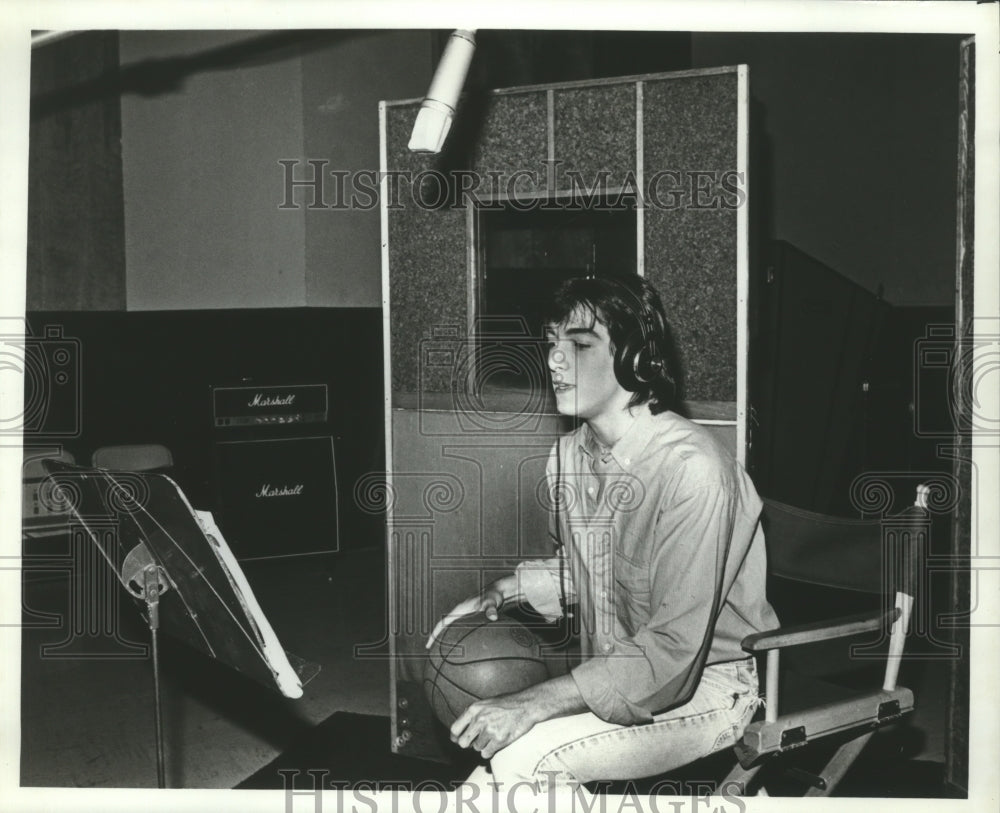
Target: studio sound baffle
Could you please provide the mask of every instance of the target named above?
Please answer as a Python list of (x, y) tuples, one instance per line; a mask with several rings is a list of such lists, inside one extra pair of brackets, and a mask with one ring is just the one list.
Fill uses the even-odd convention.
[(216, 518), (231, 548), (240, 560), (333, 553), (338, 550), (338, 500), (334, 440), (330, 425), (327, 384), (294, 384), (269, 386), (216, 386), (211, 389), (214, 430), (214, 485)]

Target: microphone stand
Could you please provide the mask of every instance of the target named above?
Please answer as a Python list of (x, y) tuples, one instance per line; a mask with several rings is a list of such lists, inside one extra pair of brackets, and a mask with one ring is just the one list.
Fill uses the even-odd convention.
[(156, 564), (151, 564), (143, 570), (144, 597), (147, 607), (152, 651), (154, 691), (154, 709), (156, 740), (158, 789), (166, 788), (165, 779), (161, 703), (160, 680), (158, 649), (159, 607), (160, 584)]
[[(141, 598), (145, 601), (152, 653), (154, 697), (154, 714), (157, 766), (157, 788), (162, 789), (166, 788), (165, 774), (158, 638), (160, 623), (159, 602), (160, 596), (170, 587), (163, 570), (155, 562), (144, 542), (139, 544), (126, 557), (122, 566), (121, 577), (124, 584), (141, 585)], [(134, 595), (140, 591), (131, 591)]]

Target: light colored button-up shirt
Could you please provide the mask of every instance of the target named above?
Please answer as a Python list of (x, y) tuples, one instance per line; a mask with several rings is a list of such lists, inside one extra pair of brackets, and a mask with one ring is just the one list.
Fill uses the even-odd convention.
[(669, 411), (654, 415), (642, 406), (634, 423), (611, 449), (602, 448), (587, 424), (558, 440), (549, 459), (547, 473), (552, 490), (552, 532), (559, 547), (555, 558), (521, 563), (517, 570), (521, 592), (535, 609), (550, 620), (560, 617), (566, 604), (578, 603), (583, 661), (571, 673), (588, 707), (600, 718), (623, 725), (649, 721), (658, 712), (687, 701), (696, 689), (704, 665), (747, 658), (739, 643), (746, 635), (778, 627), (777, 619), (765, 596), (766, 566), (763, 534), (759, 521), (762, 504), (746, 472), (707, 430)]

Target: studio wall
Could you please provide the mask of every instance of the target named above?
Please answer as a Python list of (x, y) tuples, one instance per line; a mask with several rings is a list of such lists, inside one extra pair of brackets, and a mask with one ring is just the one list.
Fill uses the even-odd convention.
[(289, 307), (305, 305), (305, 224), (303, 210), (279, 210), (282, 191), (279, 160), (303, 154), (301, 61), (294, 55), (254, 52), (252, 36), (244, 32), (121, 32), (122, 71), (143, 71), (149, 92), (123, 92), (121, 104), (128, 310), (169, 310), (246, 307)]
[[(32, 136), (32, 250), (28, 284), (29, 309), (161, 309), (292, 306), (379, 307), (377, 212), (278, 210), (284, 194), (281, 159), (329, 159), (331, 169), (369, 169), (377, 165), (377, 100), (422, 96), (434, 66), (434, 31), (298, 31), (299, 43), (267, 41), (268, 32), (125, 31), (117, 34), (124, 77), (120, 108), (120, 164), (115, 110), (88, 113), (103, 136), (72, 122), (68, 151)], [(946, 305), (952, 300), (958, 57), (957, 36), (871, 36), (696, 33), (680, 41), (665, 34), (658, 52), (649, 31), (640, 37), (646, 53), (668, 52), (696, 67), (748, 63), (753, 99), (755, 233), (787, 241), (874, 292), (880, 284), (893, 305)], [(115, 98), (111, 68), (84, 65), (77, 59), (58, 69), (60, 83), (83, 78), (103, 103)], [(101, 54), (83, 35), (38, 50), (34, 82), (42, 78), (41, 67), (61, 51), (85, 48), (90, 58)], [(587, 76), (620, 74), (622, 63), (585, 63)], [(61, 204), (40, 205), (46, 196), (59, 197), (72, 217), (42, 221)], [(57, 160), (76, 168), (38, 171), (38, 163)], [(74, 249), (62, 248), (52, 237), (57, 225)], [(624, 33), (615, 54), (633, 52)], [(492, 58), (485, 35), (480, 62)], [(59, 196), (45, 172), (59, 176)], [(74, 91), (74, 103), (88, 98)]]
[[(122, 32), (121, 69), (141, 80), (121, 101), (128, 310), (164, 310), (260, 307), (378, 307), (381, 302), (378, 204), (336, 208), (338, 196), (332, 171), (347, 173), (378, 169), (378, 100), (390, 96), (422, 95), (432, 72), (430, 32), (332, 30), (316, 32)], [(313, 190), (287, 182), (315, 180), (321, 185)], [(310, 161), (323, 162), (318, 180)]]
[(26, 292), (26, 309), (123, 310), (127, 298), (122, 195), (121, 122), (115, 76), (118, 63), (118, 35), (114, 32), (89, 32), (37, 50), (33, 55), (31, 81), (32, 92), (28, 182), (28, 246)]
[(873, 35), (696, 33), (692, 35), (692, 67), (748, 63), (753, 103), (751, 177), (755, 207), (764, 207), (757, 222), (765, 235), (788, 242), (874, 293), (883, 285), (886, 301), (902, 306), (951, 305), (954, 299), (954, 277), (959, 35)]
[[(379, 147), (378, 101), (385, 98), (420, 97), (426, 92), (433, 68), (429, 31), (360, 31), (302, 56), (302, 114), (304, 137), (304, 159), (329, 162), (328, 169), (352, 174), (379, 169)], [(362, 193), (346, 208), (334, 208), (337, 192), (329, 182), (326, 187), (329, 208), (305, 209), (305, 303), (310, 306), (381, 307), (381, 275), (380, 224), (377, 198)]]

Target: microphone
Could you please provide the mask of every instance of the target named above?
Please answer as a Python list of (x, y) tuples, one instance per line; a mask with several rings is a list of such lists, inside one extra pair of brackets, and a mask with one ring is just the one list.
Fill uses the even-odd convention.
[(440, 152), (449, 133), (457, 105), (476, 47), (474, 30), (456, 30), (452, 34), (443, 53), (427, 94), (418, 112), (408, 145), (409, 151), (435, 154)]

